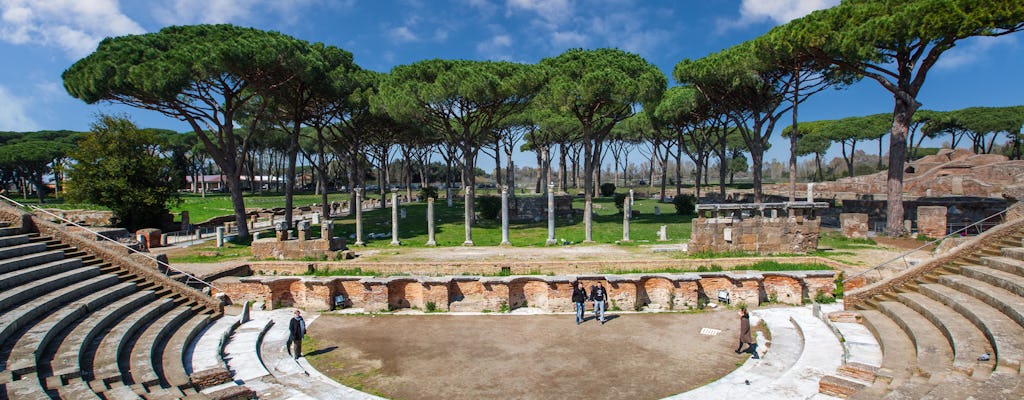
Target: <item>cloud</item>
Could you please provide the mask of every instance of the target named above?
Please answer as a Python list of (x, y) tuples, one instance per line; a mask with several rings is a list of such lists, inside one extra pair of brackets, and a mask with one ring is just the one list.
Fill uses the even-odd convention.
[(80, 58), (92, 52), (103, 37), (144, 33), (144, 29), (120, 11), (119, 3), (115, 0), (56, 0), (46, 1), (24, 0), (0, 0), (0, 20), (3, 24), (0, 28), (0, 40), (18, 45), (29, 44), (61, 48), (69, 58)]
[(716, 21), (718, 33), (723, 33), (729, 30), (741, 28), (757, 23), (770, 21), (774, 24), (781, 24), (806, 15), (815, 10), (832, 7), (839, 4), (839, 0), (742, 0), (739, 18), (721, 18)]
[(976, 37), (967, 39), (962, 41), (955, 47), (943, 53), (934, 66), (935, 69), (944, 71), (955, 70), (982, 60), (994, 48), (1001, 45), (1006, 45), (1011, 46), (1015, 45), (1019, 42), (1015, 36), (1002, 36), (998, 37)]
[(587, 45), (588, 39), (586, 35), (575, 31), (555, 31), (551, 33), (551, 42), (554, 47), (559, 48), (569, 48), (584, 47)]
[[(265, 0), (173, 0), (164, 2), (152, 8), (152, 14), (155, 20), (164, 25), (181, 25), (203, 23), (227, 23), (250, 22), (254, 19), (258, 11), (266, 11), (275, 18), (283, 20), (290, 25), (299, 21), (303, 12), (311, 5), (318, 2), (317, 0), (293, 0), (287, 1)], [(354, 6), (354, 0), (346, 0), (342, 2), (330, 2), (329, 4), (337, 8), (348, 9)]]
[(484, 55), (489, 58), (494, 59), (508, 60), (512, 57), (507, 54), (507, 50), (512, 46), (513, 42), (511, 36), (504, 34), (499, 34), (493, 36), (487, 40), (477, 44), (476, 49), (478, 53)]
[(26, 99), (17, 97), (10, 93), (4, 86), (0, 85), (0, 104), (4, 105), (0, 109), (0, 131), (30, 131), (39, 130), (39, 126), (26, 113), (29, 103)]
[(406, 25), (401, 27), (395, 28), (388, 30), (388, 35), (393, 41), (398, 42), (412, 42), (420, 40)]
[(572, 4), (567, 0), (508, 0), (507, 5), (509, 14), (518, 11), (534, 12), (542, 19), (550, 25), (565, 21), (571, 18), (573, 14), (573, 9)]

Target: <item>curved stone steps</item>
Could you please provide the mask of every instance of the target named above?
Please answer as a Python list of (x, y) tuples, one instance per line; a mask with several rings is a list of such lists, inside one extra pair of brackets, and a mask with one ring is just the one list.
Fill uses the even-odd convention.
[[(74, 283), (89, 279), (100, 275), (100, 269), (93, 267), (83, 267), (38, 280), (31, 285), (24, 285), (0, 292), (0, 316), (5, 317), (11, 313), (11, 310), (25, 303), (59, 291)], [(6, 338), (0, 338), (1, 341)]]
[[(102, 336), (98, 345), (93, 348), (91, 361), (86, 355), (82, 367), (82, 374), (86, 380), (99, 382), (107, 385), (121, 381), (121, 374), (118, 360), (127, 355), (126, 349), (138, 331), (163, 314), (174, 307), (174, 302), (168, 298), (161, 298), (136, 310), (119, 321), (107, 332)], [(94, 389), (98, 387), (100, 391), (104, 391), (101, 385), (90, 384)]]
[(0, 291), (9, 289), (38, 280), (45, 277), (65, 272), (83, 266), (81, 260), (76, 258), (62, 259), (11, 271), (0, 275)]
[(157, 373), (154, 361), (154, 355), (158, 353), (168, 339), (184, 321), (190, 318), (195, 313), (192, 309), (185, 307), (175, 307), (148, 325), (136, 338), (131, 344), (125, 348), (127, 357), (123, 358), (124, 363), (120, 365), (122, 380), (126, 385), (141, 385), (148, 393), (149, 387), (160, 386), (160, 377)]
[(0, 247), (8, 247), (28, 243), (32, 237), (31, 235), (27, 234), (19, 234), (21, 235), (16, 235), (0, 236)]
[(946, 275), (939, 278), (939, 283), (970, 295), (982, 301), (1006, 315), (1020, 325), (1024, 326), (1024, 298), (1017, 296), (1009, 291), (972, 278), (956, 275)]
[(222, 316), (204, 328), (189, 345), (184, 360), (186, 374), (218, 368), (228, 368), (222, 356), (223, 349), (230, 336), (240, 324), (239, 316)]
[(879, 303), (879, 310), (899, 326), (905, 334), (914, 344), (916, 351), (916, 362), (912, 363), (916, 369), (917, 374), (926, 377), (934, 375), (943, 375), (952, 369), (953, 352), (940, 330), (924, 317), (912, 309), (901, 303), (893, 301), (884, 301)]
[(6, 383), (6, 394), (9, 399), (22, 400), (49, 400), (51, 397), (44, 391), (42, 386), (35, 376), (29, 376), (21, 380)]
[(980, 329), (989, 341), (994, 350), (993, 354), (998, 366), (1006, 367), (1019, 372), (1024, 354), (1024, 328), (1006, 315), (975, 297), (940, 284), (926, 284), (921, 286), (921, 293), (939, 301), (958, 312), (969, 320)]
[(972, 376), (977, 370), (983, 378), (994, 369), (994, 360), (984, 361), (977, 361), (978, 357), (983, 354), (993, 354), (993, 350), (987, 339), (980, 330), (973, 325), (968, 319), (949, 307), (920, 293), (901, 293), (896, 296), (902, 303), (923, 316), (942, 332), (953, 352), (953, 368)]
[(23, 334), (11, 348), (11, 352), (7, 359), (7, 368), (14, 374), (19, 376), (37, 371), (39, 364), (48, 357), (44, 353), (54, 339), (63, 333), (63, 331), (91, 312), (115, 301), (136, 291), (136, 286), (131, 283), (121, 283), (93, 293), (62, 307), (31, 327), (27, 332)]
[(234, 332), (223, 348), (224, 358), (231, 371), (236, 382), (244, 384), (250, 381), (270, 375), (270, 372), (266, 369), (261, 360), (258, 351), (264, 335), (274, 322), (268, 318), (260, 318), (251, 320), (240, 325)]
[(60, 260), (65, 258), (65, 252), (58, 250), (53, 250), (29, 254), (17, 257), (0, 260), (0, 273), (8, 273), (20, 269)]
[(57, 308), (89, 294), (117, 284), (118, 280), (114, 276), (98, 275), (98, 270), (97, 270), (86, 267), (63, 274), (59, 274), (64, 277), (56, 281), (81, 277), (86, 279), (57, 288), (0, 315), (0, 344), (10, 339), (18, 332), (30, 326), (45, 315), (52, 312)]
[(804, 307), (791, 310), (789, 313), (791, 320), (800, 332), (803, 340), (803, 349), (797, 361), (778, 379), (767, 386), (775, 393), (783, 394), (788, 398), (804, 398), (819, 392), (819, 380), (828, 374), (835, 372), (842, 366), (843, 348), (838, 338), (825, 322), (814, 316), (811, 309)]
[(29, 242), (25, 243), (10, 246), (0, 247), (0, 259), (7, 259), (34, 253), (39, 253), (47, 250), (47, 246), (45, 243), (37, 242)]
[[(1002, 249), (1002, 254), (1007, 257), (1019, 260), (1024, 260), (1024, 247), (1007, 247)], [(1024, 244), (1024, 239), (1020, 243)]]
[(166, 386), (183, 390), (191, 387), (185, 365), (185, 355), (190, 343), (210, 322), (210, 315), (207, 311), (197, 314), (181, 325), (158, 354), (154, 354), (154, 366), (159, 367), (158, 374), (161, 378), (161, 384)]
[(1024, 276), (1024, 262), (1019, 259), (1001, 256), (997, 256), (995, 257), (983, 257), (981, 261), (985, 266), (1020, 276)]
[(985, 282), (1012, 292), (1017, 296), (1024, 297), (1024, 277), (999, 270), (990, 267), (970, 265), (972, 266), (962, 266), (962, 275)]
[(50, 372), (53, 376), (65, 379), (77, 378), (80, 374), (81, 368), (81, 359), (87, 352), (87, 347), (92, 342), (120, 318), (152, 301), (156, 298), (151, 290), (143, 290), (131, 294), (95, 311), (87, 316), (70, 332), (65, 336), (57, 346), (57, 350), (53, 352), (48, 363)]

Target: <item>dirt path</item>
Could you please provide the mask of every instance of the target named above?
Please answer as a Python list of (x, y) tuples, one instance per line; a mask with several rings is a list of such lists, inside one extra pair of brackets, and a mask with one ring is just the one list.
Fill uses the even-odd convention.
[[(738, 327), (735, 311), (724, 310), (697, 314), (624, 314), (602, 325), (592, 319), (577, 327), (571, 315), (488, 315), (484, 316), (430, 315), (351, 316), (323, 315), (310, 326), (310, 350), (316, 351), (307, 358), (318, 370), (345, 384), (394, 399), (470, 399), (493, 398), (542, 399), (657, 399), (697, 387), (731, 372), (746, 356), (733, 353)], [(699, 335), (699, 330), (705, 327), (723, 330), (716, 336)]]

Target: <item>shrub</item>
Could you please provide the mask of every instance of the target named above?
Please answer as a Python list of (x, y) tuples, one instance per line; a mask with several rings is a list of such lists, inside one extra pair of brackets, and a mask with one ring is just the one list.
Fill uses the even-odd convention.
[(693, 215), (695, 212), (696, 198), (692, 195), (684, 194), (680, 194), (673, 198), (672, 202), (675, 207), (677, 214), (682, 215)]
[(427, 198), (432, 198), (436, 200), (438, 197), (438, 192), (437, 188), (431, 186), (427, 186), (421, 188), (418, 193), (418, 197), (423, 201), (426, 201)]
[(501, 210), (501, 201), (500, 197), (494, 196), (476, 196), (476, 204), (477, 210), (481, 218), (485, 219), (494, 220), (499, 217)]
[(627, 200), (628, 195), (626, 194), (619, 193), (614, 195), (614, 203), (620, 214), (624, 212), (624, 205), (626, 198)]
[(830, 304), (836, 302), (836, 298), (824, 292), (819, 290), (816, 294), (814, 300), (816, 303), (823, 304)]
[(437, 310), (436, 303), (432, 301), (428, 301), (425, 305), (425, 308), (427, 312), (436, 312)]
[(600, 185), (599, 189), (601, 197), (606, 197), (611, 196), (615, 193), (616, 187), (613, 183), (608, 182)]

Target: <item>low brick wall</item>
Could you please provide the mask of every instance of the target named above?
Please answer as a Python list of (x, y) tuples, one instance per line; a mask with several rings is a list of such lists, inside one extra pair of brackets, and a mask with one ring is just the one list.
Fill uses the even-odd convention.
[(251, 249), (253, 257), (257, 259), (292, 259), (313, 257), (317, 258), (324, 257), (332, 259), (339, 257), (339, 253), (346, 249), (344, 238), (335, 237), (330, 239), (296, 240), (288, 240), (280, 241), (275, 238), (259, 239), (252, 242)]
[(409, 308), (425, 309), (430, 302), (439, 310), (462, 311), (496, 311), (503, 308), (533, 307), (552, 312), (572, 310), (571, 283), (577, 279), (587, 287), (598, 284), (607, 288), (612, 308), (627, 310), (651, 309), (676, 310), (698, 307), (699, 303), (717, 303), (719, 291), (727, 291), (731, 305), (742, 303), (753, 306), (771, 301), (787, 304), (800, 304), (804, 298), (813, 298), (820, 292), (831, 297), (835, 272), (826, 270), (779, 272), (740, 271), (672, 274), (525, 276), (490, 277), (464, 276), (425, 277), (421, 276), (371, 277), (350, 276), (328, 277), (280, 277), (264, 276), (220, 278), (214, 284), (231, 302), (238, 303), (249, 301), (264, 302), (268, 308), (295, 307), (312, 310), (325, 310), (333, 307), (336, 296), (344, 296), (346, 301), (344, 305), (373, 311)]
[(780, 216), (775, 218), (768, 216), (706, 218), (702, 216), (694, 220), (688, 249), (691, 253), (702, 252), (721, 252), (734, 251), (755, 252), (761, 254), (786, 253), (804, 253), (816, 250), (820, 232), (820, 220), (812, 215)]
[(386, 276), (398, 274), (405, 275), (440, 276), (453, 275), (496, 275), (504, 273), (512, 275), (568, 275), (662, 271), (669, 269), (693, 270), (702, 267), (716, 266), (726, 270), (734, 269), (766, 260), (770, 260), (782, 263), (806, 263), (826, 265), (833, 269), (842, 270), (850, 267), (837, 261), (817, 256), (779, 257), (754, 257), (714, 258), (665, 260), (612, 260), (590, 261), (491, 261), (469, 262), (448, 261), (426, 262), (364, 262), (356, 260), (342, 261), (266, 261), (250, 262), (249, 267), (254, 275), (299, 275), (308, 274), (314, 271), (324, 271), (344, 269), (351, 270), (358, 268), (362, 271)]

